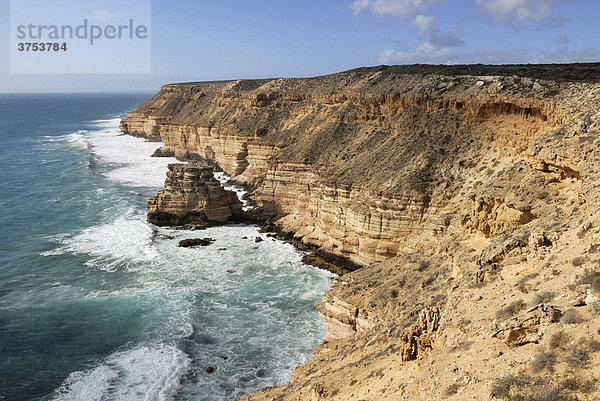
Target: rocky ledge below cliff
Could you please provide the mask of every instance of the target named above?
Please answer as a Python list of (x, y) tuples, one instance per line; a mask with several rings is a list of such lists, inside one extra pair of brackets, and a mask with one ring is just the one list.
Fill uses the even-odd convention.
[(204, 165), (184, 164), (170, 164), (165, 183), (165, 188), (149, 199), (147, 203), (148, 213), (148, 221), (154, 224), (162, 226), (174, 226), (186, 224), (204, 224), (212, 222), (224, 223), (231, 217), (242, 213), (242, 205), (235, 192), (224, 190), (219, 181), (214, 178), (213, 167)]

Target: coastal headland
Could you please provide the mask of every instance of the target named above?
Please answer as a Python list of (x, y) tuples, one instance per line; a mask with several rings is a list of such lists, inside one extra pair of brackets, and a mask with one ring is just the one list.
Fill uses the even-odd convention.
[[(198, 163), (192, 167), (171, 167), (167, 188), (149, 201), (149, 211), (170, 224), (181, 218), (220, 222), (237, 217), (263, 221), (303, 246), (320, 251), (336, 265), (335, 256), (352, 264), (316, 305), (328, 334), (311, 361), (295, 370), (289, 383), (244, 396), (242, 400), (484, 400), (517, 398), (536, 400), (592, 399), (600, 394), (600, 264), (600, 63), (561, 65), (384, 66), (358, 69), (315, 78), (243, 80), (170, 84), (121, 120), (121, 131), (165, 143), (156, 153)], [(239, 202), (217, 184), (206, 165), (221, 169), (236, 183), (248, 189), (255, 208), (244, 216)]]

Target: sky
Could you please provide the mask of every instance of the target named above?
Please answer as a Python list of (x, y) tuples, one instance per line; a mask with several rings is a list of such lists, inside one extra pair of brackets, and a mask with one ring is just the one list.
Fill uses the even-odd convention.
[[(594, 0), (235, 0), (120, 0), (120, 16), (133, 19), (142, 7), (151, 7), (148, 61), (142, 58), (145, 50), (133, 58), (134, 51), (114, 47), (112, 55), (98, 56), (101, 46), (87, 46), (76, 60), (63, 64), (84, 70), (85, 74), (41, 73), (50, 71), (50, 56), (37, 55), (37, 73), (11, 74), (11, 60), (16, 44), (10, 41), (14, 31), (10, 0), (0, 0), (0, 25), (9, 28), (0, 30), (0, 92), (74, 92), (157, 90), (165, 83), (191, 81), (271, 77), (304, 77), (332, 73), (363, 66), (424, 63), (441, 64), (485, 63), (490, 64), (589, 62), (600, 61), (600, 1)], [(116, 14), (110, 1), (105, 0), (90, 7), (90, 21), (109, 23), (111, 16)], [(147, 68), (136, 67), (126, 74), (115, 73), (110, 66), (132, 65), (129, 60), (143, 60)], [(70, 0), (44, 1), (51, 7), (60, 4), (67, 11)], [(17, 8), (27, 0), (11, 0)], [(36, 24), (51, 23), (42, 19)]]

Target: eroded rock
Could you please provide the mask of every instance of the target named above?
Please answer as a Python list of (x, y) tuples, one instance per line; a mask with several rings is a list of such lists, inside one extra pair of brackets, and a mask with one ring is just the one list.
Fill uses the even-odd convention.
[(186, 247), (203, 246), (207, 246), (214, 242), (215, 240), (211, 238), (193, 238), (189, 239), (180, 240), (178, 246), (181, 247)]
[(498, 331), (493, 336), (501, 340), (511, 347), (523, 345), (528, 343), (537, 342), (541, 339), (545, 330), (550, 324), (558, 322), (562, 314), (559, 309), (549, 305), (541, 304), (520, 315), (500, 323)]
[(201, 166), (190, 164), (170, 164), (165, 183), (165, 188), (149, 199), (147, 203), (148, 213), (148, 221), (154, 224), (162, 226), (168, 225), (173, 226), (187, 224), (200, 224), (210, 222), (217, 222), (222, 223), (228, 220), (232, 215), (241, 213), (241, 204), (235, 192), (225, 190), (213, 175), (213, 168), (205, 165)]

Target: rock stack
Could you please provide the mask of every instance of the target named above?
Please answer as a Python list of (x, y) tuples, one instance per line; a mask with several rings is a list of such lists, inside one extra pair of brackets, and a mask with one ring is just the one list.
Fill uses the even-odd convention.
[(174, 226), (188, 224), (204, 224), (210, 222), (226, 222), (229, 217), (241, 213), (242, 209), (241, 203), (235, 193), (231, 191), (226, 191), (214, 177), (212, 167), (206, 165), (184, 164), (170, 164), (165, 183), (165, 188), (149, 199), (147, 203), (148, 213), (148, 221), (159, 226)]

